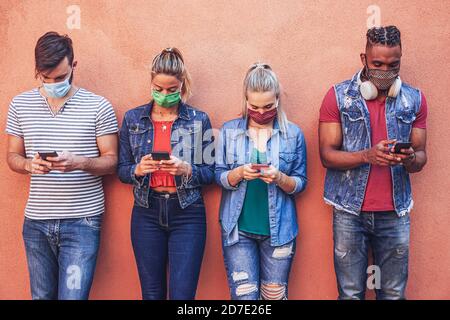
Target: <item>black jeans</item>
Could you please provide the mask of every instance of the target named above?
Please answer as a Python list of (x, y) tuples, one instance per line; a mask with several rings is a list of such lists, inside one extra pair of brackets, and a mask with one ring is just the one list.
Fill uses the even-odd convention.
[(206, 223), (205, 206), (201, 197), (195, 202), (184, 209), (181, 209), (177, 195), (151, 192), (149, 196), (150, 209), (135, 205), (132, 212), (131, 231), (131, 238), (141, 284), (142, 296), (143, 300), (165, 300), (167, 296), (167, 285), (169, 289), (169, 300), (191, 300), (195, 298), (199, 275), (204, 252), (206, 236)]

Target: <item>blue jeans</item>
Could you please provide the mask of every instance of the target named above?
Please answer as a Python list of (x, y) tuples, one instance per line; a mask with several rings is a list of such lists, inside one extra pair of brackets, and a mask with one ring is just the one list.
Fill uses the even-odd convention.
[[(408, 265), (410, 230), (410, 219), (409, 214), (399, 217), (395, 211), (381, 212), (363, 212), (358, 216), (334, 209), (333, 218), (334, 244), (334, 262), (339, 294), (339, 299), (365, 299), (366, 283), (369, 275), (374, 282), (372, 285), (375, 290), (377, 299), (405, 299), (405, 291), (408, 275)], [(370, 247), (372, 249), (374, 265), (368, 269), (368, 253)]]
[(100, 231), (102, 220), (102, 215), (92, 217), (71, 219), (37, 220), (25, 219), (23, 227), (23, 233), (30, 279), (32, 299), (86, 300), (89, 296), (94, 274), (100, 240)]
[[(184, 209), (181, 208), (176, 194), (167, 194), (151, 192), (149, 196), (150, 209), (135, 205), (132, 212), (131, 229), (131, 237), (141, 285), (142, 295), (143, 300), (165, 300), (167, 296), (167, 282), (169, 289), (169, 300), (193, 300), (195, 296), (204, 252), (206, 236), (206, 219), (205, 208), (202, 197)], [(169, 276), (169, 282), (167, 278), (167, 268)]]
[(270, 244), (270, 237), (251, 234), (244, 232), (239, 232), (239, 242), (229, 246), (225, 246), (226, 234), (222, 229), (222, 243), (225, 266), (232, 300), (249, 300), (268, 299), (278, 300), (287, 299), (288, 280), (293, 258), (295, 253), (296, 243), (295, 239), (284, 245), (273, 248)]

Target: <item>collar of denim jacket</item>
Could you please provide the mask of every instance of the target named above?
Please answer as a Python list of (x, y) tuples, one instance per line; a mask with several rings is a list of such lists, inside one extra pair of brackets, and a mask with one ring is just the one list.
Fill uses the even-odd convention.
[[(189, 114), (188, 109), (186, 104), (180, 101), (179, 106), (179, 108), (178, 117), (183, 119), (185, 120), (189, 120), (191, 119)], [(140, 116), (140, 119), (147, 118), (149, 118), (150, 120), (151, 111), (153, 107), (154, 102), (153, 100), (149, 102), (143, 110)]]
[(345, 95), (346, 95), (352, 98), (356, 98), (359, 96), (360, 96), (359, 84), (358, 82), (359, 76), (362, 71), (362, 69), (353, 75), (353, 76), (348, 86), (345, 90)]

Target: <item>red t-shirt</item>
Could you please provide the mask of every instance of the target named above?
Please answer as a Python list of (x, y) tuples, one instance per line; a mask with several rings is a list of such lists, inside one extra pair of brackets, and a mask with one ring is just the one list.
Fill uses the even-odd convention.
[[(368, 179), (365, 196), (362, 207), (362, 211), (390, 211), (394, 210), (392, 181), (390, 168), (384, 166), (372, 165)], [(376, 100), (365, 100), (370, 114), (371, 132), (371, 143), (373, 147), (382, 140), (387, 140), (387, 133), (385, 113), (385, 101), (380, 101)], [(323, 100), (320, 112), (319, 122), (328, 122), (341, 123), (340, 115), (333, 86), (327, 93)], [(415, 128), (426, 129), (427, 109), (427, 104), (424, 96), (422, 93), (421, 106), (412, 125)]]
[[(173, 121), (152, 121), (154, 126), (154, 130), (153, 151), (162, 151), (171, 152), (171, 130)], [(169, 173), (159, 170), (157, 170), (151, 174), (150, 187), (154, 188), (163, 186), (166, 187), (176, 187), (174, 176)]]

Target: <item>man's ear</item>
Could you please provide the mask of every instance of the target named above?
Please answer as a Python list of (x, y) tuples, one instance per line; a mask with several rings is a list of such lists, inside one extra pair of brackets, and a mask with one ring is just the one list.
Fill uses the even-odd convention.
[(73, 70), (77, 65), (78, 61), (74, 61), (73, 64), (73, 68), (72, 66)]
[(361, 62), (364, 68), (367, 64), (366, 57), (366, 54), (364, 53), (360, 53), (360, 56)]

